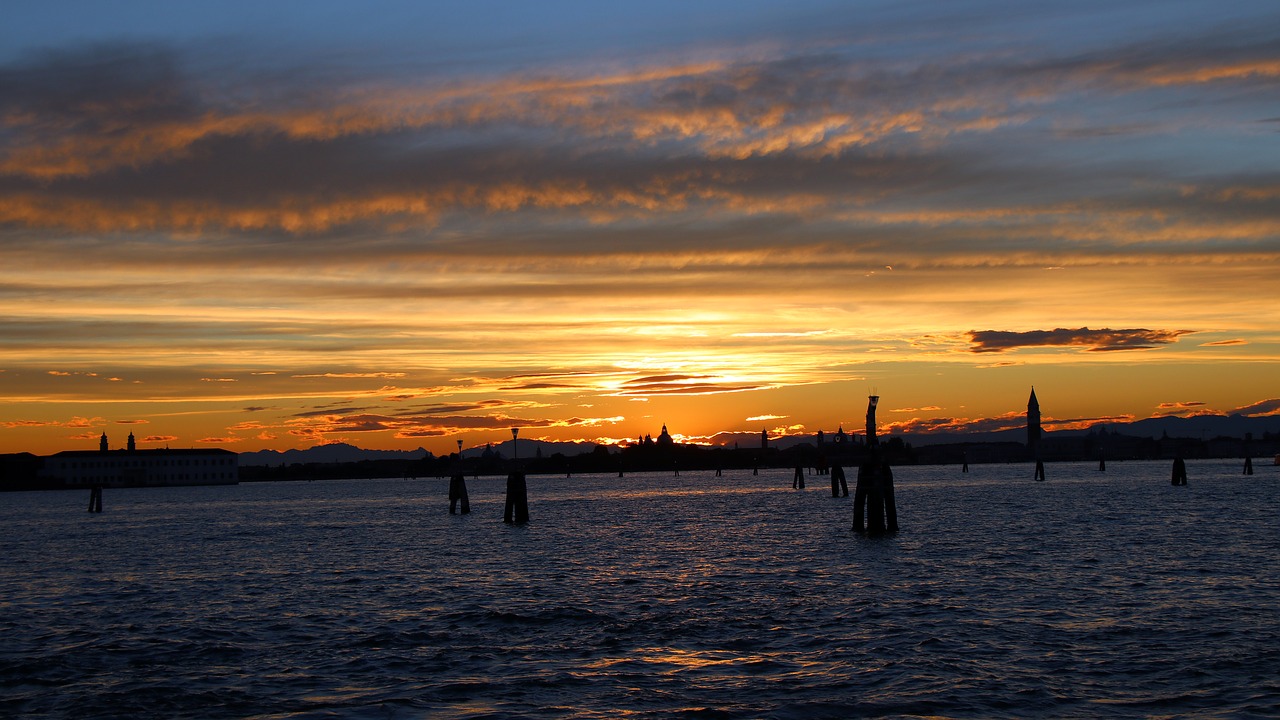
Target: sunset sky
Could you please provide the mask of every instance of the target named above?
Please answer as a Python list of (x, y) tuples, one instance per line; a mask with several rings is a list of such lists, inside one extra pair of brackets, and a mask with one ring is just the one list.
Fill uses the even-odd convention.
[(293, 448), (338, 441), (379, 449), (426, 447), (437, 454), (511, 437), (619, 442), (668, 427), (681, 440), (862, 430), (867, 394), (879, 392), (882, 434), (1017, 425), (1034, 385), (1049, 430), (1170, 414), (1280, 414), (1280, 10), (1278, 2), (861, 2), (808, 0), (684, 2), (61, 2), (10, 0), (0, 30), (0, 452), (93, 449), (104, 430), (118, 446), (133, 431), (142, 447)]

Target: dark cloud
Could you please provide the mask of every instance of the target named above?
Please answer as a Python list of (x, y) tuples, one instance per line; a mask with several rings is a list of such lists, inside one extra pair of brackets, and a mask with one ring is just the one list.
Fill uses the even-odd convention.
[(1176, 330), (1122, 329), (1091, 329), (1083, 327), (1078, 329), (1035, 330), (1022, 332), (989, 330), (985, 331), (970, 331), (968, 335), (971, 343), (970, 351), (976, 353), (1002, 352), (1027, 347), (1080, 347), (1092, 352), (1149, 349), (1176, 342), (1178, 338), (1193, 331)]
[(1015, 412), (995, 417), (979, 418), (936, 417), (932, 418), (914, 418), (907, 420), (882, 423), (881, 431), (885, 434), (922, 434), (979, 433), (996, 432), (1021, 428), (1025, 428), (1025, 415)]
[(392, 429), (392, 425), (388, 424), (382, 416), (366, 414), (367, 415), (344, 416), (331, 424), (327, 427), (327, 432), (378, 432)]
[(705, 380), (710, 376), (697, 375), (667, 374), (669, 375), (646, 376), (625, 381), (627, 385), (644, 384), (642, 385), (661, 384), (694, 380)]
[(502, 390), (535, 390), (558, 389), (573, 389), (586, 387), (586, 385), (563, 383), (541, 382), (531, 382), (529, 383), (515, 384), (501, 387)]
[(616, 422), (622, 418), (592, 418), (572, 417), (564, 419), (515, 417), (500, 414), (482, 415), (386, 415), (374, 413), (359, 413), (350, 415), (309, 416), (303, 426), (299, 420), (290, 433), (299, 436), (316, 437), (337, 433), (394, 431), (396, 437), (432, 437), (478, 430), (504, 430), (514, 427), (528, 428), (579, 427), (590, 427)]
[(418, 407), (398, 413), (396, 417), (446, 416), (461, 413), (483, 411), (490, 411), (503, 408), (524, 407), (528, 405), (528, 401), (522, 401), (499, 399), (490, 399), (473, 402), (457, 403), (444, 403)]
[[(484, 80), (473, 93), (451, 86), (383, 87), (381, 92), (352, 92), (348, 79), (302, 74), (292, 88), (281, 78), (247, 74), (217, 79), (197, 74), (175, 49), (142, 44), (45, 53), (0, 70), (0, 93), (11, 121), (0, 142), (0, 198), (8, 208), (0, 225), (76, 229), (320, 233), (364, 224), (433, 223), (453, 212), (676, 213), (694, 209), (794, 214), (928, 195), (934, 207), (967, 207), (977, 195), (1001, 205), (1051, 192), (1076, 194), (1107, 186), (1093, 169), (1028, 160), (1042, 136), (1006, 135), (999, 149), (968, 140), (939, 147), (939, 138), (983, 138), (969, 128), (996, 128), (1069, 86), (1204, 83), (1193, 75), (1208, 68), (1241, 66), (1225, 77), (1269, 83), (1264, 67), (1277, 53), (1255, 33), (1224, 47), (1221, 40), (1121, 48), (1088, 56), (1036, 61), (978, 58), (904, 68), (830, 52), (605, 78), (515, 77)], [(1084, 139), (1143, 127), (1062, 128)], [(1008, 142), (1026, 143), (1019, 163), (1006, 162)]]
[(355, 407), (345, 406), (343, 407), (332, 407), (316, 410), (298, 412), (293, 414), (293, 417), (298, 417), (302, 418), (311, 417), (324, 417), (375, 409), (370, 407)]
[(0, 117), (16, 118), (10, 123), (33, 130), (37, 135), (46, 132), (109, 132), (127, 124), (144, 125), (158, 121), (194, 117), (198, 109), (188, 80), (179, 69), (178, 53), (168, 46), (151, 43), (116, 43), (66, 49), (47, 49), (33, 52), (12, 65), (0, 68)]
[(1280, 399), (1272, 398), (1241, 407), (1231, 412), (1247, 416), (1261, 416), (1280, 415)]
[(138, 440), (139, 442), (146, 443), (167, 443), (179, 440), (178, 436), (170, 435), (148, 435)]
[(684, 395), (705, 395), (765, 389), (768, 385), (756, 384), (684, 383), (651, 383), (647, 384), (631, 385), (614, 393), (619, 396)]

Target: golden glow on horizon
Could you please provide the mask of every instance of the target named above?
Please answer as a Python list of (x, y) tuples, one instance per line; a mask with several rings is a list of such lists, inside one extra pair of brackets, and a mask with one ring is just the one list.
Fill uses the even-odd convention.
[(732, 50), (691, 49), (680, 62), (615, 62), (589, 73), (550, 67), (467, 78), (436, 76), (276, 86), (253, 76), (206, 77), (194, 69), (150, 88), (137, 68), (97, 98), (36, 98), (0, 108), (0, 429), (0, 451), (55, 452), (124, 424), (146, 424), (148, 443), (221, 444), (241, 450), (332, 442), (450, 452), (455, 440), (526, 428), (530, 438), (608, 440), (654, 434), (665, 421), (676, 438), (708, 443), (740, 433), (796, 434), (861, 428), (867, 386), (876, 384), (903, 412), (886, 420), (886, 432), (1001, 427), (1015, 422), (1028, 386), (1044, 387), (1045, 421), (1076, 428), (1094, 420), (1247, 408), (1268, 415), (1280, 349), (1279, 256), (1273, 101), (1280, 60), (1275, 44), (1243, 45), (1222, 58), (1145, 45), (1060, 57), (970, 52), (892, 63), (849, 47), (794, 48), (780, 42)]

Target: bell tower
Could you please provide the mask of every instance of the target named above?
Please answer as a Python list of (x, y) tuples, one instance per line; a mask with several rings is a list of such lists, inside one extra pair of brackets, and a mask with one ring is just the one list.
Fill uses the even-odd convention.
[(1041, 437), (1041, 418), (1040, 407), (1033, 387), (1032, 387), (1027, 407), (1027, 446), (1033, 450), (1037, 448)]

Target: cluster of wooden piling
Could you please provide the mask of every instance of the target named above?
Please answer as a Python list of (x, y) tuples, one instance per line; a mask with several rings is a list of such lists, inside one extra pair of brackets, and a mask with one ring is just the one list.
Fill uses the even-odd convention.
[(852, 531), (860, 533), (876, 534), (898, 531), (898, 527), (892, 470), (878, 445), (875, 416), (879, 395), (871, 395), (868, 399), (868, 406), (866, 422), (867, 444), (870, 449), (870, 455), (859, 467), (855, 488)]
[(102, 487), (99, 485), (95, 485), (90, 488), (90, 494), (88, 508), (88, 512), (93, 513), (102, 513)]
[(897, 519), (892, 470), (879, 451), (873, 449), (871, 456), (859, 467), (855, 488), (852, 531), (873, 534), (898, 531)]

